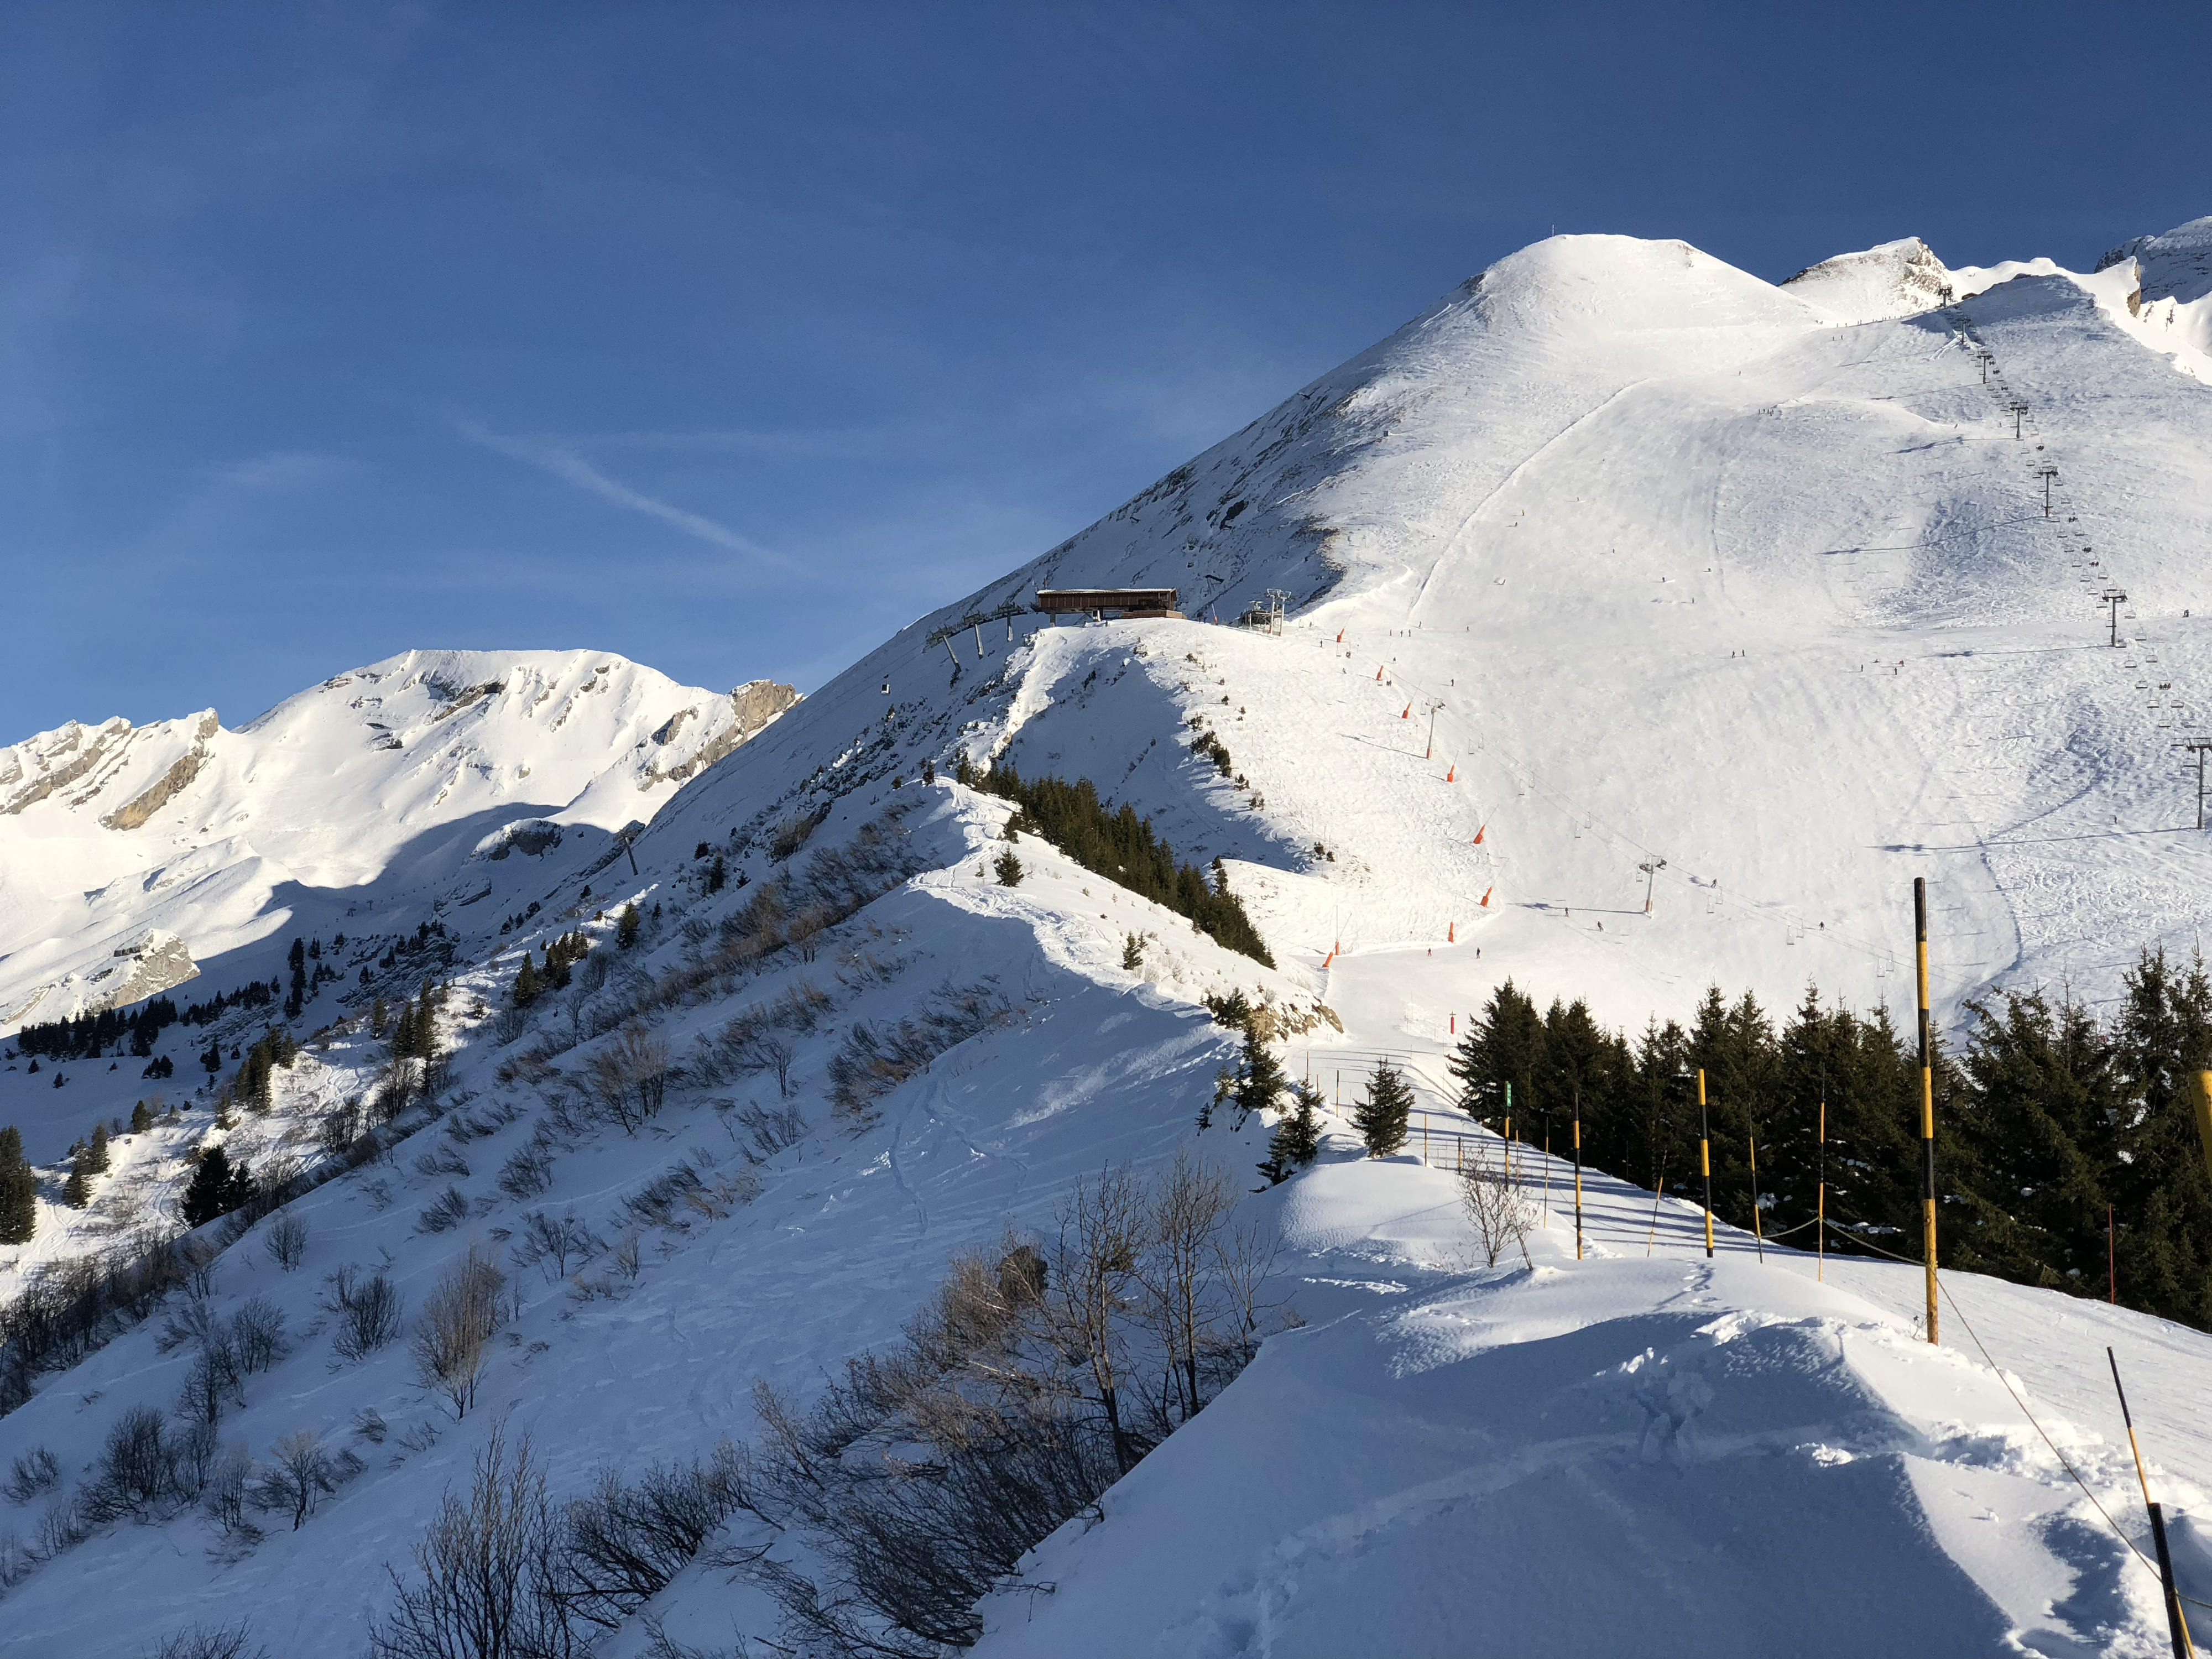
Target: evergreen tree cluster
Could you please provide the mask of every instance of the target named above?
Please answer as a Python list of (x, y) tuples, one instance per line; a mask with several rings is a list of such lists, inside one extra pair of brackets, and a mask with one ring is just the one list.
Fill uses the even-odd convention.
[(272, 1026), (246, 1051), (229, 1091), (232, 1097), (256, 1111), (267, 1111), (273, 1103), (273, 1074), (277, 1068), (289, 1068), (297, 1056), (297, 1046), (288, 1030), (281, 1026)]
[(26, 1243), (33, 1237), (36, 1221), (36, 1178), (24, 1155), (19, 1129), (12, 1125), (0, 1128), (0, 1244)]
[(573, 965), (583, 960), (592, 947), (584, 933), (574, 929), (550, 941), (544, 948), (544, 965), (539, 968), (526, 946), (511, 992), (514, 1007), (526, 1008), (544, 994), (564, 988), (571, 982)]
[(243, 1206), (255, 1195), (248, 1164), (242, 1161), (234, 1167), (220, 1146), (208, 1148), (201, 1157), (181, 1200), (183, 1221), (188, 1228), (200, 1226)]
[(96, 1122), (89, 1137), (74, 1143), (70, 1149), (72, 1165), (64, 1189), (64, 1201), (74, 1208), (85, 1208), (90, 1201), (92, 1177), (109, 1171), (112, 1163), (107, 1127), (104, 1122)]
[(1231, 892), (1218, 860), (1213, 886), (1196, 866), (1177, 864), (1171, 847), (1127, 803), (1114, 811), (1100, 801), (1094, 784), (1085, 778), (1072, 783), (1051, 776), (1024, 781), (1011, 765), (1002, 763), (987, 774), (977, 774), (963, 757), (958, 768), (959, 781), (1018, 804), (1019, 809), (1008, 828), (1040, 835), (1081, 866), (1182, 915), (1220, 945), (1273, 967), (1273, 960), (1237, 896)]
[(401, 1004), (393, 1029), (391, 1047), (394, 1060), (421, 1060), (427, 1064), (435, 1059), (438, 1052), (436, 1011), (443, 1003), (443, 989), (433, 981), (426, 981), (417, 999)]
[(258, 1009), (269, 1006), (276, 1000), (276, 994), (270, 984), (256, 980), (234, 991), (218, 994), (206, 1002), (191, 1004), (180, 1017), (180, 1023), (189, 1026), (202, 1027), (214, 1024), (234, 1008)]
[[(1538, 1007), (1510, 981), (1499, 988), (1452, 1056), (1463, 1111), (1502, 1130), (1509, 1083), (1516, 1139), (1540, 1140), (1547, 1116), (1555, 1152), (1579, 1114), (1584, 1162), (1640, 1184), (1694, 1192), (1699, 1164), (1697, 1070), (1705, 1072), (1715, 1213), (1747, 1230), (1753, 1218), (1752, 1136), (1765, 1234), (1811, 1249), (1818, 1187), (1824, 1180), (1832, 1249), (1855, 1236), (1895, 1255), (1917, 1258), (1920, 1236), (1919, 1073), (1916, 1039), (1879, 1009), (1868, 1015), (1823, 1003), (1813, 988), (1779, 1028), (1753, 999), (1708, 991), (1689, 1025), (1654, 1022), (1635, 1040), (1601, 1029), (1581, 1000)], [(1942, 1263), (2092, 1297), (2107, 1295), (2107, 1207), (2111, 1208), (2118, 1299), (2145, 1311), (2212, 1329), (2212, 1188), (2185, 1085), (2189, 1073), (2212, 1066), (2212, 982), (2201, 963), (2178, 970), (2161, 952), (2145, 952), (2126, 976), (2120, 1008), (2104, 1021), (2075, 1001), (2026, 992), (1974, 1004), (1963, 1054), (1933, 1056)]]
[(25, 1026), (15, 1037), (15, 1046), (25, 1055), (43, 1055), (62, 1061), (96, 1056), (128, 1041), (132, 1054), (143, 1058), (150, 1053), (160, 1031), (179, 1019), (178, 1006), (169, 997), (162, 996), (141, 1003), (130, 1012), (111, 1009), (58, 1022)]

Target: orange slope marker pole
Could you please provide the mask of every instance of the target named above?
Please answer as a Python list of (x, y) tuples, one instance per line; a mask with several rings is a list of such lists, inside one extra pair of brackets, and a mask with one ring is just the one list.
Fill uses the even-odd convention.
[(1481, 908), (1486, 908), (1490, 907), (1492, 896), (1494, 892), (1494, 885), (1486, 890), (1481, 902)]
[(1480, 826), (1473, 844), (1479, 846), (1484, 844), (1486, 833), (1486, 823)]

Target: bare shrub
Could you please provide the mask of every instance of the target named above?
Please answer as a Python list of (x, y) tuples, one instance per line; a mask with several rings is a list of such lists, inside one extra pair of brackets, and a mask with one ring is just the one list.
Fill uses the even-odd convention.
[(529, 1199), (544, 1191), (550, 1184), (553, 1158), (543, 1145), (533, 1142), (516, 1151), (502, 1166), (496, 1182), (501, 1190), (517, 1201)]
[(250, 1626), (242, 1619), (234, 1624), (220, 1626), (190, 1626), (168, 1636), (154, 1647), (144, 1650), (144, 1659), (267, 1659), (267, 1647), (251, 1643)]
[(793, 812), (781, 819), (770, 832), (767, 848), (771, 859), (779, 862), (787, 860), (799, 851), (811, 836), (827, 813)]
[(335, 1492), (342, 1479), (361, 1465), (349, 1453), (333, 1457), (314, 1432), (303, 1429), (278, 1439), (271, 1449), (270, 1460), (249, 1494), (253, 1504), (265, 1510), (290, 1513), (293, 1530), (298, 1530), (314, 1509), (318, 1498)]
[(580, 1263), (605, 1247), (572, 1212), (556, 1219), (540, 1210), (526, 1215), (514, 1249), (517, 1261), (526, 1267), (544, 1263), (548, 1281), (568, 1277), (571, 1261)]
[(694, 1215), (718, 1220), (728, 1215), (734, 1202), (749, 1202), (758, 1192), (758, 1179), (746, 1172), (731, 1180), (708, 1181), (713, 1165), (702, 1158), (672, 1165), (637, 1193), (623, 1199), (623, 1212), (634, 1225), (686, 1231)]
[(489, 1340), (503, 1322), (501, 1294), (507, 1280), (493, 1250), (473, 1240), (427, 1299), (412, 1343), (419, 1376), (425, 1387), (444, 1395), (458, 1419), (472, 1406), (488, 1362)]
[(494, 1017), (489, 1028), (495, 1045), (501, 1047), (508, 1046), (520, 1038), (528, 1028), (529, 1018), (526, 1010), (510, 1006), (501, 1009)]
[(7, 1497), (16, 1504), (26, 1504), (58, 1485), (61, 1475), (60, 1463), (53, 1453), (43, 1445), (14, 1459), (12, 1469), (4, 1488)]
[(465, 1500), (448, 1491), (440, 1513), (414, 1550), (414, 1575), (404, 1580), (388, 1568), (396, 1595), (389, 1613), (371, 1628), (371, 1644), (380, 1659), (571, 1659), (584, 1652), (565, 1611), (560, 1585), (559, 1528), (526, 1437), (509, 1462), (501, 1429), (495, 1428), (477, 1461), (470, 1492)]
[(653, 1465), (633, 1484), (625, 1484), (612, 1469), (604, 1472), (595, 1492), (567, 1506), (561, 1546), (562, 1598), (580, 1616), (605, 1629), (613, 1629), (665, 1586), (734, 1512), (749, 1507), (742, 1454), (725, 1439), (708, 1461)]
[(466, 1197), (455, 1187), (448, 1186), (446, 1191), (422, 1209), (418, 1217), (419, 1231), (434, 1235), (452, 1230), (468, 1218), (471, 1210)]
[(872, 1120), (874, 1102), (911, 1076), (924, 1071), (936, 1057), (966, 1040), (1011, 1020), (1012, 1012), (994, 985), (986, 981), (959, 988), (947, 986), (923, 999), (915, 1014), (893, 1024), (856, 1022), (849, 1030), (843, 1045), (828, 1063), (829, 1095), (834, 1108), (858, 1125)]
[(322, 1120), (318, 1131), (319, 1143), (326, 1152), (335, 1154), (344, 1152), (358, 1139), (367, 1127), (367, 1113), (359, 1098), (350, 1098), (331, 1109)]
[(228, 1337), (240, 1371), (250, 1374), (270, 1369), (289, 1352), (285, 1317), (281, 1310), (265, 1297), (258, 1296), (248, 1299), (229, 1322)]
[(243, 1375), (227, 1328), (215, 1331), (195, 1353), (178, 1402), (190, 1421), (211, 1425), (219, 1422), (226, 1407), (244, 1403)]
[(79, 1507), (86, 1519), (95, 1525), (126, 1516), (143, 1517), (172, 1492), (173, 1450), (165, 1415), (159, 1408), (140, 1405), (131, 1407), (109, 1431), (100, 1455), (80, 1495)]
[(1519, 1188), (1503, 1148), (1494, 1149), (1478, 1140), (1466, 1154), (1457, 1173), (1462, 1207), (1488, 1266), (1494, 1267), (1508, 1249), (1517, 1248), (1528, 1265), (1530, 1261), (1526, 1239), (1534, 1219), (1531, 1206)]
[(1092, 1504), (1111, 1483), (1226, 1386), (1257, 1347), (1256, 1287), (1267, 1271), (1267, 1248), (1255, 1231), (1238, 1233), (1231, 1222), (1233, 1191), (1222, 1176), (1185, 1159), (1151, 1183), (1112, 1169), (1071, 1193), (1054, 1237), (1043, 1249), (1011, 1237), (996, 1257), (963, 1256), (893, 1350), (856, 1358), (803, 1416), (765, 1389), (757, 1396), (766, 1433), (752, 1470), (748, 1498), (769, 1522), (800, 1534), (836, 1577), (826, 1587), (762, 1554), (741, 1563), (783, 1607), (787, 1650), (914, 1656), (972, 1644), (982, 1630), (975, 1606), (1040, 1538)]
[(264, 1247), (269, 1256), (286, 1273), (295, 1271), (303, 1261), (309, 1238), (309, 1231), (304, 1220), (287, 1211), (280, 1213), (272, 1220), (264, 1238)]
[(763, 1162), (803, 1140), (810, 1131), (805, 1114), (794, 1106), (765, 1109), (750, 1103), (730, 1114), (736, 1125), (745, 1130), (746, 1139), (738, 1144), (750, 1162)]
[(594, 1106), (631, 1134), (646, 1121), (658, 1115), (663, 1103), (670, 1069), (670, 1052), (665, 1040), (638, 1019), (627, 1022), (610, 1043), (592, 1055), (586, 1066), (585, 1084)]
[(430, 1150), (417, 1156), (413, 1164), (418, 1173), (427, 1177), (447, 1175), (467, 1178), (471, 1173), (471, 1165), (451, 1146), (434, 1146)]
[(321, 1305), (337, 1316), (337, 1328), (332, 1348), (343, 1359), (356, 1362), (392, 1341), (398, 1334), (403, 1322), (404, 1301), (400, 1292), (386, 1275), (380, 1273), (361, 1278), (351, 1266), (341, 1268), (329, 1279), (330, 1292)]
[(259, 1536), (258, 1529), (246, 1516), (249, 1489), (257, 1469), (243, 1442), (228, 1446), (214, 1462), (200, 1495), (203, 1510), (226, 1534), (241, 1534), (250, 1540)]

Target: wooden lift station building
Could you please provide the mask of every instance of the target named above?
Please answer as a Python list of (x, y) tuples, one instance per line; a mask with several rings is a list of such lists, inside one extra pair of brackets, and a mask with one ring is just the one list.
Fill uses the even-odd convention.
[(1034, 611), (1054, 617), (1077, 615), (1103, 619), (1108, 612), (1117, 613), (1121, 618), (1181, 619), (1181, 614), (1176, 608), (1179, 591), (1173, 587), (1037, 590)]

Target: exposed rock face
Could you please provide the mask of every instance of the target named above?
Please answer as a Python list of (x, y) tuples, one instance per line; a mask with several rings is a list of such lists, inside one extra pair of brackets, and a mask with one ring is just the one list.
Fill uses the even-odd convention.
[(9, 748), (0, 763), (0, 814), (13, 816), (88, 775), (104, 761), (120, 757), (133, 734), (130, 721), (117, 717), (89, 730), (76, 720)]
[(220, 726), (216, 712), (210, 709), (203, 714), (197, 727), (192, 748), (173, 763), (160, 780), (116, 811), (100, 818), (101, 824), (112, 830), (128, 830), (140, 827), (196, 777), (209, 757), (208, 743)]
[(794, 686), (759, 679), (742, 685), (729, 693), (727, 712), (709, 706), (707, 709), (688, 708), (678, 712), (652, 734), (654, 742), (664, 746), (674, 745), (688, 723), (696, 719), (713, 723), (726, 721), (691, 754), (664, 767), (656, 757), (641, 773), (638, 787), (646, 790), (664, 781), (681, 782), (714, 765), (758, 733), (800, 700)]
[(1780, 286), (1850, 321), (1873, 321), (1914, 315), (1951, 303), (1955, 295), (1952, 274), (1925, 243), (1916, 237), (1889, 243), (1867, 251), (1838, 256), (1809, 267), (1788, 279)]

